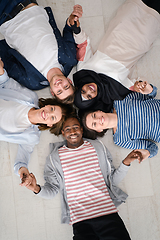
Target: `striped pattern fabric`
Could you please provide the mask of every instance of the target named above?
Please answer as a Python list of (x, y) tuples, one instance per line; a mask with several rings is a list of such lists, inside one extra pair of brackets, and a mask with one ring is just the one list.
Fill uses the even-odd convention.
[(70, 218), (71, 216), (70, 225), (80, 221), (97, 217), (117, 212), (117, 210), (110, 197), (100, 169), (98, 158), (95, 150), (91, 144), (87, 141), (82, 145), (78, 148), (74, 149), (70, 149), (65, 146), (59, 149), (59, 154), (64, 174), (65, 183), (67, 194), (67, 198), (70, 210)]
[(118, 122), (117, 129), (113, 137), (114, 143), (119, 146), (126, 148), (133, 149), (148, 149), (150, 153), (150, 158), (157, 154), (158, 148), (156, 144), (152, 141), (160, 142), (160, 100), (156, 99), (149, 98), (149, 95), (143, 95), (139, 93), (130, 93), (124, 100), (120, 101), (114, 101), (114, 107), (116, 111), (118, 118)]

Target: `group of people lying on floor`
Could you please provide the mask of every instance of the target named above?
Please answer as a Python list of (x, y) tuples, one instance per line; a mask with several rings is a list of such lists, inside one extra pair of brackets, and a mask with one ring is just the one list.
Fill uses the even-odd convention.
[[(155, 1), (127, 0), (118, 10), (115, 16), (110, 23), (106, 32), (95, 53), (93, 55), (89, 38), (81, 28), (79, 20), (83, 13), (81, 5), (75, 5), (72, 13), (67, 20), (62, 35), (57, 27), (51, 8), (42, 8), (35, 0), (13, 1), (0, 2), (0, 31), (5, 39), (0, 41), (0, 112), (0, 140), (19, 144), (18, 151), (14, 166), (15, 172), (22, 180), (22, 185), (33, 191), (38, 195), (47, 198), (54, 197), (60, 189), (62, 196), (62, 222), (73, 224), (74, 239), (96, 239), (101, 239), (102, 231), (105, 237), (116, 239), (131, 239), (121, 219), (117, 213), (117, 206), (126, 200), (127, 195), (116, 186), (122, 180), (127, 172), (132, 161), (136, 159), (140, 162), (157, 154), (158, 148), (155, 142), (160, 142), (159, 122), (160, 118), (160, 100), (154, 98), (157, 92), (157, 88), (143, 79), (129, 79), (129, 74), (136, 63), (151, 47), (159, 32), (160, 25), (159, 4)], [(28, 167), (30, 156), (33, 151), (35, 144), (38, 144), (41, 130), (50, 129), (50, 132), (56, 135), (62, 134), (66, 140), (60, 143), (51, 144), (51, 152), (47, 159), (44, 176), (46, 181), (44, 186), (37, 185), (35, 176), (29, 172)], [(117, 171), (112, 164), (112, 159), (108, 150), (103, 144), (96, 139), (99, 135), (101, 138), (110, 127), (113, 131), (113, 140), (116, 145), (133, 150), (122, 162)], [(32, 90), (40, 90), (50, 85), (52, 97), (46, 99), (42, 98), (38, 99), (37, 94)], [(73, 75), (73, 80), (67, 77), (76, 64), (76, 71)], [(115, 223), (111, 232), (109, 224), (113, 218)], [(82, 135), (88, 138), (83, 140)], [(89, 223), (92, 228), (87, 228)], [(99, 224), (101, 228), (96, 228)]]

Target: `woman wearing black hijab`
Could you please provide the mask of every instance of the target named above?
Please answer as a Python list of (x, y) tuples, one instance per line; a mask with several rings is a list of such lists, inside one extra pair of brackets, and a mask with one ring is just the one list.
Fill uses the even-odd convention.
[[(89, 38), (85, 37), (84, 31), (79, 32), (82, 36), (83, 42), (78, 41), (78, 47), (83, 54), (79, 54), (78, 72), (73, 75), (74, 84), (76, 88), (75, 99), (75, 105), (81, 109), (90, 109), (97, 110), (99, 109), (108, 113), (112, 108), (113, 100), (122, 100), (131, 91), (137, 91), (146, 94), (150, 93), (152, 89), (151, 85), (148, 92), (146, 92), (146, 82), (138, 81), (134, 84), (128, 77), (131, 69), (135, 64), (150, 48), (159, 33), (160, 27), (159, 3), (155, 3), (151, 6), (150, 1), (145, 1), (145, 5), (141, 0), (127, 0), (119, 9), (116, 15), (110, 23), (108, 29), (99, 46), (95, 54), (91, 56), (91, 49), (89, 45)], [(155, 7), (156, 11), (151, 8), (149, 7)]]

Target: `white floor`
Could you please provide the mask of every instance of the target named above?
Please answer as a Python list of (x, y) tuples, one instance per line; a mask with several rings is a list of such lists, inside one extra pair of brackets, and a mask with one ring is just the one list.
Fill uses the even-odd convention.
[[(49, 200), (45, 200), (41, 199), (25, 188), (19, 186), (20, 180), (13, 172), (14, 159), (16, 155), (17, 145), (4, 142), (0, 142), (0, 161), (1, 165), (0, 170), (0, 240), (67, 240), (72, 239), (72, 227), (68, 225), (62, 225), (60, 222), (61, 208), (59, 194), (55, 199)], [(160, 153), (152, 159), (148, 159), (140, 165), (136, 162), (133, 163), (126, 177), (119, 186), (129, 195), (127, 202), (119, 207), (119, 212), (124, 221), (133, 240), (160, 240), (160, 196)], [(119, 6), (125, 2), (124, 0), (48, 0), (39, 0), (38, 3), (44, 6), (51, 6), (55, 16), (58, 25), (61, 31), (67, 17), (71, 13), (73, 5), (78, 3), (82, 5), (84, 10), (83, 18), (81, 20), (81, 25), (90, 37), (94, 52), (105, 31), (110, 20), (114, 15)], [(160, 36), (153, 45), (152, 49), (139, 61), (133, 72), (133, 77), (144, 76), (153, 84), (160, 88), (160, 83), (159, 79), (160, 75)], [(48, 132), (42, 132), (39, 145), (35, 147), (30, 163), (29, 168), (36, 176), (40, 184), (43, 184), (43, 171), (45, 159), (49, 152), (49, 143), (61, 140), (61, 136), (58, 138)], [(108, 132), (103, 141), (111, 152), (116, 166), (122, 161), (129, 151), (118, 147), (113, 144), (112, 139), (111, 132)], [(45, 97), (50, 96), (49, 89), (38, 91), (38, 96)], [(159, 91), (157, 97), (160, 97)]]

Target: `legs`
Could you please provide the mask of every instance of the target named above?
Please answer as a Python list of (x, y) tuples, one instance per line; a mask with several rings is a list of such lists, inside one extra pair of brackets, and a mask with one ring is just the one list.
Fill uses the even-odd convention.
[(0, 2), (0, 25), (3, 24), (3, 23), (6, 18), (16, 5), (23, 1), (24, 0), (3, 0), (1, 1)]
[(73, 37), (73, 33), (71, 27), (68, 26), (66, 22), (66, 24), (63, 30), (63, 37), (61, 34), (58, 28), (52, 12), (50, 8), (48, 7), (45, 8), (48, 14), (50, 19), (49, 22), (53, 29), (58, 45), (58, 59), (59, 63), (63, 65), (64, 69), (64, 75), (67, 76), (68, 76), (74, 65), (75, 66), (77, 64), (76, 53), (76, 46), (75, 41)]
[(128, 233), (122, 220), (119, 216), (118, 213), (113, 213), (115, 214), (111, 214), (96, 218), (87, 220), (77, 223), (73, 225), (73, 231), (74, 235), (73, 240), (131, 240), (129, 233)]
[(157, 12), (152, 9), (147, 7), (141, 0), (127, 0), (118, 10), (116, 15), (111, 21), (105, 35), (102, 40), (98, 48), (99, 51), (104, 53), (113, 59), (116, 60), (122, 64), (128, 69), (130, 70), (141, 57), (149, 50), (157, 36), (159, 35), (160, 29), (160, 16)]

